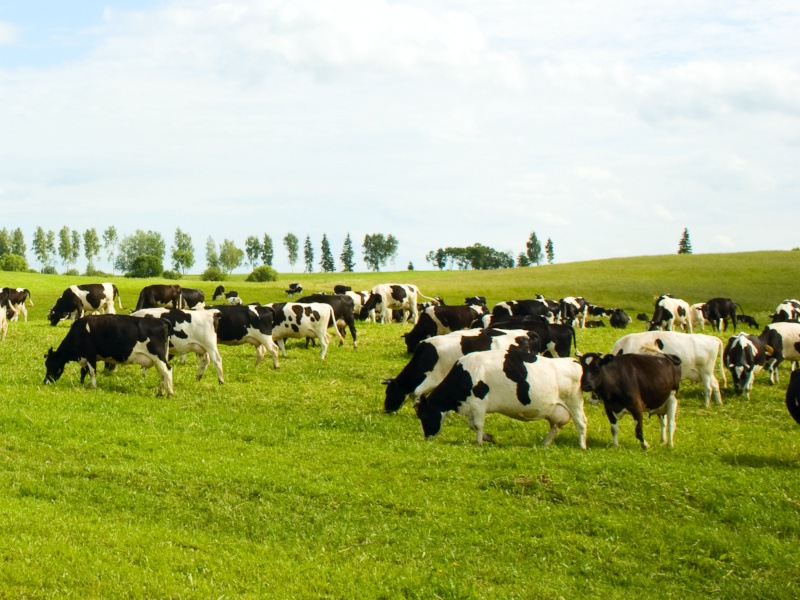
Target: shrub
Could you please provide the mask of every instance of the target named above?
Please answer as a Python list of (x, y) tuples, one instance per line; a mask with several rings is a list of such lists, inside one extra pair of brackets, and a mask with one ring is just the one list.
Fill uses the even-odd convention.
[(28, 264), (24, 257), (17, 254), (7, 253), (0, 256), (0, 270), (5, 271), (22, 272), (28, 270)]
[(277, 281), (278, 277), (277, 271), (268, 265), (263, 265), (254, 269), (251, 274), (247, 277), (246, 281), (251, 282), (262, 282)]
[(225, 273), (221, 269), (217, 267), (211, 266), (206, 269), (201, 276), (202, 281), (223, 281), (225, 278)]
[(58, 274), (57, 271), (54, 266), (50, 265), (47, 265), (42, 268), (41, 273), (44, 274), (50, 274), (54, 275)]
[(162, 277), (166, 279), (173, 280), (178, 280), (182, 278), (182, 276), (179, 272), (171, 270), (166, 270), (162, 273)]
[(101, 270), (97, 269), (91, 264), (86, 266), (87, 267), (84, 275), (92, 277), (105, 277), (109, 275)]
[(80, 274), (77, 268), (72, 268), (67, 270), (62, 274), (66, 275), (71, 276), (79, 276)]
[(163, 266), (161, 261), (157, 256), (149, 255), (140, 255), (133, 260), (130, 271), (126, 273), (126, 277), (140, 278), (155, 277), (160, 277), (163, 272)]

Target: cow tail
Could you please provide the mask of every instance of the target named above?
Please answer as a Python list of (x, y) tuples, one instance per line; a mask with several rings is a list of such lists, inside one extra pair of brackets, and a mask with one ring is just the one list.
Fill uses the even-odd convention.
[(339, 330), (336, 317), (332, 306), (328, 305), (330, 308), (330, 320), (332, 323), (335, 332), (339, 339), (341, 343), (344, 343), (344, 338)]
[(738, 307), (739, 310), (741, 315), (745, 315), (747, 314), (744, 310), (739, 303), (734, 303), (736, 307)]
[(33, 307), (34, 305), (33, 301), (32, 300), (32, 296), (30, 293), (30, 291), (28, 291), (28, 298), (29, 306)]
[(727, 388), (727, 380), (724, 367), (724, 361), (723, 356), (724, 352), (722, 343), (722, 339), (717, 338), (719, 342), (719, 350), (718, 354), (719, 358), (719, 366), (722, 377), (723, 387)]

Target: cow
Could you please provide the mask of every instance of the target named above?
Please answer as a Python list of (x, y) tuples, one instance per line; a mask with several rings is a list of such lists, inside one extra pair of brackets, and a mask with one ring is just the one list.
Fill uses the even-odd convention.
[(169, 323), (160, 319), (135, 317), (130, 315), (103, 314), (81, 317), (74, 321), (62, 342), (56, 350), (51, 347), (45, 357), (46, 374), (44, 384), (55, 383), (63, 373), (66, 363), (76, 361), (81, 367), (80, 382), (84, 382), (87, 372), (90, 376), (91, 387), (96, 389), (96, 366), (98, 360), (113, 364), (135, 364), (145, 367), (155, 367), (160, 375), (159, 394), (173, 395), (172, 373), (168, 361)]
[(181, 308), (192, 310), (199, 310), (204, 308), (205, 304), (205, 295), (202, 290), (191, 288), (182, 288), (181, 293)]
[(788, 386), (786, 394), (786, 405), (790, 414), (799, 425), (800, 423), (800, 370), (796, 370), (791, 373), (789, 386)]
[(0, 310), (4, 307), (8, 308), (11, 312), (10, 320), (14, 321), (18, 320), (19, 313), (23, 314), (26, 323), (28, 319), (28, 315), (25, 303), (27, 300), (30, 306), (34, 306), (30, 291), (25, 288), (16, 288), (4, 287), (0, 289)]
[(48, 318), (52, 326), (57, 325), (61, 320), (82, 318), (85, 312), (105, 312), (115, 315), (114, 300), (118, 300), (119, 307), (122, 308), (121, 299), (116, 285), (109, 283), (101, 283), (99, 284), (89, 284), (73, 285), (66, 289), (48, 313)]
[(271, 354), (274, 368), (279, 368), (278, 350), (273, 338), (273, 321), (274, 313), (253, 305), (221, 305), (206, 307), (206, 311), (219, 314), (219, 323), (216, 331), (218, 344), (233, 346), (245, 344), (252, 344), (256, 349), (256, 366), (260, 363), (266, 351)]
[(674, 354), (680, 358), (682, 379), (703, 383), (704, 390), (704, 406), (708, 407), (712, 396), (717, 404), (722, 404), (719, 382), (713, 373), (718, 359), (723, 384), (727, 387), (727, 380), (722, 361), (723, 346), (721, 340), (713, 336), (702, 334), (686, 334), (668, 331), (664, 332), (653, 331), (629, 334), (616, 341), (610, 354), (659, 353)]
[(224, 286), (219, 285), (215, 290), (212, 296), (212, 301), (223, 300), (223, 299), (230, 305), (242, 305), (243, 303), (239, 296), (238, 292), (233, 290), (226, 292)]
[(386, 379), (382, 382), (386, 387), (384, 410), (388, 413), (398, 411), (407, 397), (412, 396), (415, 401), (438, 385), (447, 374), (458, 359), (468, 354), (493, 349), (506, 349), (514, 345), (527, 348), (534, 353), (539, 352), (539, 338), (535, 333), (524, 330), (502, 330), (498, 329), (478, 330), (473, 329), (453, 332), (427, 339), (420, 342), (409, 362), (395, 378)]
[(541, 349), (542, 354), (553, 358), (570, 356), (573, 346), (577, 354), (576, 334), (573, 327), (568, 325), (546, 323), (537, 318), (527, 317), (515, 317), (497, 318), (493, 315), (486, 315), (472, 324), (472, 328), (525, 329), (537, 333), (540, 339)]
[(689, 304), (685, 301), (674, 297), (668, 294), (664, 294), (656, 300), (653, 318), (649, 323), (648, 331), (662, 330), (673, 331), (676, 325), (692, 333), (692, 325), (689, 315)]
[(329, 304), (319, 303), (310, 303), (306, 304), (291, 302), (289, 303), (277, 303), (265, 305), (273, 311), (273, 337), (280, 349), (282, 355), (286, 357), (285, 338), (315, 338), (319, 340), (321, 348), (320, 359), (324, 360), (326, 355), (330, 337), (327, 331), (329, 325), (334, 324), (334, 330), (340, 341), (340, 345), (345, 342), (336, 324), (333, 308)]
[[(380, 305), (380, 314), (381, 322), (385, 324), (391, 321), (391, 311), (398, 310), (403, 312), (403, 322), (411, 320), (415, 325), (418, 319), (417, 301), (420, 297), (429, 300), (433, 300), (433, 298), (423, 295), (414, 284), (378, 284), (371, 289), (369, 298), (362, 306), (361, 312), (363, 317), (371, 310)], [(411, 315), (409, 320), (406, 310)]]
[(602, 401), (611, 426), (613, 444), (618, 447), (618, 420), (626, 413), (630, 413), (636, 422), (635, 435), (644, 450), (650, 447), (643, 435), (643, 418), (645, 412), (659, 415), (662, 442), (674, 446), (675, 419), (678, 405), (677, 394), (681, 378), (680, 358), (674, 355), (610, 354), (603, 356), (596, 353), (588, 353), (579, 357), (582, 370), (581, 387), (583, 391), (593, 393)]
[(363, 315), (361, 310), (363, 305), (369, 297), (370, 292), (368, 291), (349, 291), (344, 293), (344, 295), (353, 301), (354, 313), (355, 318), (362, 320), (366, 320), (370, 322), (375, 322), (375, 313), (374, 309), (368, 313)]
[(500, 413), (515, 419), (526, 421), (546, 419), (551, 427), (542, 445), (549, 446), (562, 427), (572, 420), (578, 432), (580, 448), (586, 449), (586, 436), (587, 426), (580, 384), (582, 372), (580, 365), (572, 358), (547, 359), (528, 351), (510, 348), (469, 354), (459, 359), (441, 383), (430, 393), (421, 397), (415, 408), (427, 440), (440, 432), (444, 412), (455, 411), (466, 416), (470, 426), (476, 432), (476, 443), (495, 441), (491, 435), (483, 431), (486, 413)]
[(344, 295), (347, 292), (352, 291), (352, 287), (340, 284), (338, 284), (334, 286), (334, 294)]
[(766, 350), (764, 344), (759, 337), (744, 333), (739, 333), (728, 340), (723, 353), (723, 362), (730, 371), (736, 395), (744, 392), (746, 399), (750, 400), (750, 392), (753, 386), (755, 375), (764, 368), (766, 357)]
[(492, 309), (492, 315), (498, 318), (502, 318), (516, 316), (526, 316), (539, 319), (543, 322), (550, 323), (555, 323), (559, 312), (558, 306), (554, 311), (553, 307), (543, 296), (539, 296), (535, 299), (519, 300), (512, 300), (496, 303)]
[(638, 313), (636, 316), (636, 320), (645, 322), (649, 322), (649, 317), (644, 313)]
[(781, 322), (794, 321), (800, 320), (800, 301), (793, 299), (787, 299), (782, 302), (769, 317), (773, 323)]
[(605, 323), (601, 320), (586, 320), (584, 323), (584, 327), (587, 328), (598, 328), (605, 327)]
[(134, 312), (130, 316), (157, 318), (163, 319), (170, 323), (169, 342), (168, 352), (169, 356), (184, 356), (190, 352), (198, 354), (199, 362), (197, 380), (201, 379), (209, 363), (213, 364), (216, 370), (219, 384), (224, 383), (222, 362), (217, 343), (217, 332), (221, 318), (219, 313), (200, 310), (183, 310), (162, 307), (142, 309)]
[(469, 328), (473, 322), (486, 312), (485, 307), (481, 306), (461, 305), (463, 306), (433, 306), (425, 309), (410, 332), (404, 334), (405, 341), (408, 353), (413, 353), (420, 341), (433, 336), (445, 334), (450, 332)]
[(135, 310), (137, 311), (146, 308), (154, 308), (166, 306), (171, 304), (173, 308), (180, 309), (182, 304), (182, 293), (181, 286), (177, 284), (154, 284), (143, 287), (139, 295)]
[(696, 303), (689, 306), (689, 317), (694, 331), (699, 328), (703, 332), (706, 319), (704, 312), (705, 303)]
[(313, 303), (321, 303), (328, 304), (332, 307), (335, 318), (335, 324), (342, 338), (345, 336), (345, 326), (349, 328), (353, 341), (353, 348), (357, 347), (357, 336), (354, 321), (354, 303), (350, 297), (340, 294), (314, 294), (302, 297), (295, 302), (304, 304)]
[(732, 323), (734, 332), (736, 332), (737, 324), (737, 314), (736, 309), (738, 305), (731, 298), (723, 298), (718, 297), (708, 300), (704, 305), (703, 312), (704, 318), (711, 323), (713, 330), (721, 331), (727, 328), (729, 319)]
[(743, 323), (754, 329), (761, 329), (758, 323), (754, 317), (750, 315), (741, 314), (737, 316), (737, 323)]
[(759, 336), (766, 349), (767, 360), (764, 364), (770, 375), (770, 383), (779, 383), (778, 365), (784, 360), (795, 362), (800, 360), (800, 323), (794, 322), (776, 322), (766, 326)]
[(611, 309), (609, 320), (610, 325), (614, 328), (621, 329), (625, 329), (632, 321), (629, 315), (621, 308)]
[(430, 307), (439, 306), (446, 306), (444, 299), (440, 296), (434, 296), (431, 300), (417, 303), (417, 310), (418, 316), (426, 309)]
[(290, 283), (288, 289), (284, 291), (292, 298), (294, 294), (303, 293), (303, 286), (298, 283)]
[(561, 324), (570, 325), (575, 327), (577, 322), (578, 328), (585, 328), (585, 323), (587, 315), (588, 305), (587, 301), (581, 297), (574, 297), (570, 296), (559, 300), (559, 316)]
[(487, 300), (485, 296), (479, 296), (475, 295), (477, 296), (465, 297), (464, 302), (466, 305), (481, 306), (488, 309)]

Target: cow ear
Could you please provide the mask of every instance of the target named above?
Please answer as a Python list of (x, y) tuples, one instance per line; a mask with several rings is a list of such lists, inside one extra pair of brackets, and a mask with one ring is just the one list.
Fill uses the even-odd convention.
[(576, 352), (576, 356), (580, 358), (582, 363), (586, 365), (590, 365), (593, 361), (594, 360), (594, 356), (590, 354), (591, 355), (581, 355)]
[(613, 361), (615, 356), (611, 354), (607, 354), (602, 358), (601, 362), (601, 366), (609, 363)]

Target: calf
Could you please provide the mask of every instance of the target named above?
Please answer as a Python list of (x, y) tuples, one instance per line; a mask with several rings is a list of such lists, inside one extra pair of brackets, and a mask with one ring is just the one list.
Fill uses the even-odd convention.
[(769, 315), (772, 322), (775, 323), (779, 322), (796, 321), (800, 320), (800, 301), (793, 299), (784, 300), (776, 309), (774, 314)]
[(616, 308), (611, 310), (609, 321), (610, 325), (615, 328), (621, 329), (625, 329), (632, 321), (630, 316), (626, 314), (624, 310), (620, 308)]
[(330, 305), (318, 302), (305, 304), (297, 303), (277, 303), (265, 306), (273, 310), (273, 336), (284, 357), (286, 356), (285, 345), (285, 338), (315, 338), (319, 340), (321, 348), (320, 357), (324, 361), (330, 339), (327, 329), (332, 323), (341, 345), (344, 341), (342, 335), (335, 325), (336, 321), (333, 309)]
[(723, 353), (723, 362), (730, 370), (736, 394), (744, 392), (747, 399), (749, 400), (755, 376), (765, 366), (766, 352), (764, 344), (759, 337), (743, 333), (739, 333), (728, 340)]
[(433, 306), (425, 309), (410, 332), (403, 335), (408, 353), (412, 353), (422, 340), (438, 335), (469, 328), (472, 323), (487, 311), (485, 307), (479, 306), (465, 305), (461, 306)]
[(386, 379), (382, 382), (386, 387), (384, 408), (387, 413), (398, 411), (407, 397), (411, 396), (416, 401), (439, 384), (459, 358), (471, 353), (497, 349), (507, 349), (513, 345), (535, 353), (539, 351), (539, 339), (535, 333), (522, 330), (509, 330), (491, 329), (458, 331), (423, 340), (416, 348), (410, 361), (395, 378)]
[(66, 289), (48, 313), (48, 318), (52, 327), (64, 319), (76, 319), (82, 317), (85, 312), (106, 312), (110, 314), (115, 314), (114, 305), (114, 300), (118, 299), (119, 307), (122, 308), (120, 296), (116, 285), (109, 283), (89, 284), (73, 285)]
[(205, 308), (205, 295), (202, 290), (190, 288), (182, 288), (181, 296), (182, 300), (181, 308), (192, 310), (199, 310)]
[(676, 395), (681, 380), (680, 359), (674, 355), (652, 355), (630, 354), (601, 356), (595, 353), (589, 353), (580, 357), (580, 363), (583, 371), (581, 381), (582, 390), (596, 394), (602, 401), (611, 425), (613, 445), (618, 446), (618, 420), (626, 413), (630, 413), (636, 422), (635, 433), (644, 450), (650, 446), (643, 436), (643, 417), (645, 412), (658, 415), (661, 423), (661, 442), (674, 446), (675, 419), (678, 403)]
[(749, 315), (740, 314), (737, 318), (738, 323), (743, 323), (754, 329), (759, 329), (760, 327), (758, 323), (754, 317)]
[(84, 382), (86, 374), (90, 375), (92, 389), (96, 387), (96, 366), (98, 359), (112, 364), (137, 364), (143, 367), (156, 367), (160, 377), (159, 394), (173, 395), (172, 373), (168, 362), (169, 324), (161, 319), (143, 318), (126, 315), (104, 314), (77, 318), (56, 351), (51, 347), (45, 357), (46, 376), (44, 380), (45, 384), (56, 382), (62, 376), (66, 362), (75, 361), (81, 366), (80, 382)]
[(224, 383), (222, 362), (217, 343), (217, 332), (221, 318), (219, 312), (210, 312), (199, 310), (180, 310), (172, 308), (149, 308), (136, 311), (130, 316), (144, 317), (162, 319), (170, 323), (169, 346), (168, 350), (169, 356), (184, 356), (190, 352), (197, 354), (199, 361), (197, 380), (201, 379), (209, 363), (213, 364), (216, 370), (219, 384)]
[(224, 345), (235, 346), (246, 344), (252, 344), (256, 349), (256, 366), (260, 363), (266, 351), (271, 354), (274, 368), (279, 368), (278, 350), (273, 339), (273, 311), (260, 310), (261, 307), (236, 305), (223, 305), (219, 306), (206, 307), (206, 311), (219, 314), (219, 320), (217, 330), (217, 342)]
[(704, 388), (704, 406), (708, 407), (712, 396), (717, 404), (722, 404), (719, 383), (714, 374), (716, 362), (718, 358), (720, 372), (724, 385), (728, 385), (722, 361), (723, 346), (721, 340), (713, 336), (701, 334), (687, 334), (666, 331), (668, 332), (646, 332), (629, 334), (616, 341), (610, 354), (659, 353), (674, 354), (680, 358), (681, 378), (702, 383)]
[(790, 382), (786, 394), (786, 405), (790, 414), (799, 425), (800, 423), (800, 370), (796, 370), (791, 373)]
[(31, 295), (29, 290), (25, 288), (13, 288), (5, 287), (0, 289), (0, 308), (6, 307), (11, 311), (12, 315), (10, 318), (11, 321), (16, 321), (21, 312), (23, 315), (26, 323), (28, 319), (27, 310), (25, 306), (26, 299), (30, 306), (34, 306)]
[(676, 324), (692, 334), (692, 324), (690, 318), (690, 309), (689, 304), (685, 301), (667, 294), (661, 296), (656, 300), (653, 318), (649, 323), (649, 330), (654, 331), (660, 329), (662, 330), (673, 331)]
[(155, 284), (146, 286), (141, 291), (136, 306), (135, 310), (140, 310), (146, 308), (155, 308), (170, 305), (174, 308), (179, 309), (182, 305), (182, 293), (181, 286), (177, 284)]
[(322, 303), (330, 305), (333, 311), (335, 319), (334, 322), (342, 338), (345, 336), (345, 326), (349, 328), (353, 341), (353, 348), (357, 347), (357, 335), (354, 323), (355, 319), (354, 314), (354, 302), (349, 296), (338, 294), (331, 295), (327, 294), (313, 294), (299, 299), (295, 302), (306, 304), (313, 303)]
[(469, 354), (459, 359), (441, 383), (428, 396), (423, 396), (415, 407), (426, 439), (439, 434), (444, 413), (452, 410), (466, 416), (470, 426), (476, 433), (476, 442), (493, 441), (493, 437), (483, 431), (486, 413), (500, 413), (515, 419), (526, 421), (546, 419), (551, 427), (542, 444), (548, 447), (563, 426), (572, 419), (578, 432), (581, 448), (586, 449), (586, 421), (580, 384), (582, 371), (579, 364), (571, 358), (550, 359), (512, 348), (507, 350), (494, 350)]
[(767, 359), (764, 367), (769, 371), (771, 384), (779, 382), (778, 366), (784, 360), (795, 362), (800, 360), (800, 323), (794, 322), (777, 322), (766, 326), (759, 336), (765, 347)]

